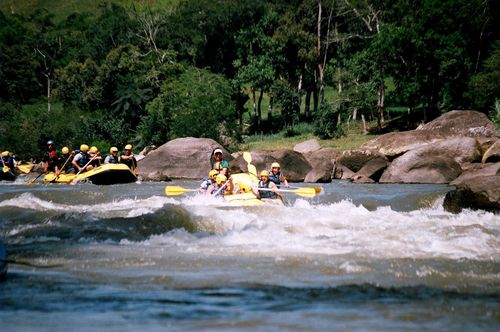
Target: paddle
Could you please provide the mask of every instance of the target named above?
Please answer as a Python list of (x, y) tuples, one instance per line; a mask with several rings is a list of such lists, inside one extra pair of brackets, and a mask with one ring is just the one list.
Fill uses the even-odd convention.
[(244, 159), (247, 163), (247, 167), (248, 173), (258, 177), (256, 168), (255, 166), (251, 164), (252, 160), (251, 153), (249, 152), (243, 152), (243, 157)]
[(73, 184), (79, 181), (75, 181), (77, 174), (78, 175), (84, 170), (85, 170), (88, 165), (94, 160), (95, 160), (98, 155), (97, 153), (86, 163), (88, 164), (86, 164), (81, 168), (80, 169), (76, 174), (75, 177), (75, 179), (72, 180), (71, 184)]
[(2, 161), (3, 167), (3, 171), (4, 173), (8, 173), (10, 170), (10, 169), (7, 165), (6, 167), (3, 157), (4, 156), (0, 157)]
[[(300, 187), (297, 189), (278, 189), (278, 192), (288, 192), (296, 194), (303, 197), (310, 198), (314, 197), (316, 194), (314, 188), (308, 187)], [(263, 191), (273, 191), (272, 189), (266, 188), (256, 188), (256, 190)]]
[(30, 183), (30, 184), (34, 183), (37, 179), (43, 175), (46, 175), (48, 173), (48, 169), (46, 172), (40, 173), (37, 177), (33, 178), (35, 179), (27, 180), (26, 183)]
[(61, 168), (56, 175), (56, 177), (52, 180), (49, 182), (54, 182), (59, 178), (60, 174), (66, 165), (70, 158), (69, 155), (68, 157), (64, 163)]
[(28, 174), (31, 170), (33, 167), (33, 165), (31, 164), (20, 164), (16, 166), (22, 173)]
[(165, 194), (168, 196), (174, 196), (183, 194), (187, 192), (192, 192), (199, 191), (196, 189), (190, 189), (179, 186), (167, 186), (165, 189)]
[(322, 188), (318, 186), (305, 187), (291, 186), (289, 184), (288, 188), (298, 189), (309, 188), (315, 189), (314, 190), (316, 194), (320, 194), (322, 192)]
[(5, 262), (3, 263), (14, 264), (23, 265), (31, 267), (42, 268), (51, 268), (58, 267), (62, 266), (62, 264), (42, 265), (32, 263), (27, 261), (14, 259), (0, 259), (0, 261)]

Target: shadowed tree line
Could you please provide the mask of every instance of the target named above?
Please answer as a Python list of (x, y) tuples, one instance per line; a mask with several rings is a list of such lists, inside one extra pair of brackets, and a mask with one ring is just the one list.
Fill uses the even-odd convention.
[(60, 19), (42, 8), (24, 16), (0, 11), (0, 146), (26, 158), (38, 158), (47, 138), (76, 148), (83, 142), (103, 148), (130, 143), (140, 147), (186, 136), (207, 137), (223, 142), (229, 147), (241, 140), (242, 134), (268, 133), (286, 130), (293, 134), (293, 128), (300, 122), (312, 122), (315, 134), (323, 138), (335, 138), (342, 134), (342, 122), (363, 119), (376, 121), (378, 132), (387, 127), (387, 107), (402, 106), (399, 121), (392, 121), (398, 130), (409, 129), (452, 109), (475, 109), (487, 113), (497, 122), (500, 118), (500, 47), (498, 25), (500, 6), (496, 1), (462, 0), (383, 1), (359, 0), (312, 0), (290, 1), (199, 0), (176, 2), (168, 6), (155, 6), (133, 1), (127, 7), (103, 0), (93, 13), (74, 13)]

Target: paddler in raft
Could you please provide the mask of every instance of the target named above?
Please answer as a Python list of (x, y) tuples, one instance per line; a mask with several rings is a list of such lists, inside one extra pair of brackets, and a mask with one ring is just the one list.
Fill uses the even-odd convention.
[(14, 181), (16, 178), (16, 176), (14, 172), (15, 168), (15, 161), (13, 157), (14, 156), (11, 156), (9, 151), (3, 151), (1, 154), (2, 168), (3, 168), (0, 174), (0, 180)]
[(116, 164), (120, 163), (120, 161), (118, 155), (118, 148), (116, 147), (111, 147), (110, 149), (110, 153), (107, 155), (106, 156), (104, 160), (104, 163), (107, 164), (111, 163), (112, 164)]
[(230, 195), (233, 193), (234, 187), (233, 182), (231, 178), (227, 179), (227, 177), (223, 174), (217, 174), (215, 183), (210, 184), (207, 189), (205, 194), (213, 195), (216, 197), (223, 197), (226, 195)]
[(44, 165), (44, 173), (51, 171), (55, 173), (59, 172), (59, 167), (62, 165), (61, 160), (62, 160), (61, 156), (57, 150), (55, 149), (55, 145), (53, 140), (48, 140), (47, 143), (47, 152), (44, 159), (45, 164)]
[(93, 166), (89, 164), (90, 158), (90, 156), (88, 152), (89, 148), (87, 144), (83, 144), (80, 146), (80, 150), (74, 157), (72, 163), (77, 173), (80, 173), (92, 170)]
[(205, 193), (210, 185), (212, 185), (216, 184), (216, 178), (219, 173), (217, 170), (213, 169), (209, 171), (208, 176), (208, 177), (203, 179), (201, 184), (200, 185), (199, 189), (198, 187), (198, 192), (203, 193)]
[[(273, 199), (282, 199), (280, 194), (279, 189), (275, 183), (270, 180), (270, 175), (267, 170), (263, 170), (260, 174), (260, 180), (257, 188), (252, 187), (252, 192), (256, 195), (258, 199), (264, 200)], [(267, 189), (265, 190), (258, 190), (260, 189)]]
[(213, 169), (217, 170), (219, 173), (224, 175), (229, 178), (229, 162), (223, 159), (222, 151), (220, 148), (216, 148), (213, 153), (213, 156), (215, 161), (213, 165)]
[(70, 174), (74, 173), (75, 169), (73, 163), (72, 165), (72, 161), (76, 153), (75, 151), (71, 151), (71, 153), (69, 148), (65, 146), (61, 150), (62, 154), (62, 158), (61, 160), (62, 164), (61, 168), (57, 174), (56, 172), (56, 176), (57, 176), (61, 173)]
[(271, 165), (271, 170), (267, 172), (269, 172), (269, 180), (276, 184), (278, 188), (279, 188), (282, 183), (285, 187), (289, 187), (288, 181), (287, 180), (281, 172), (281, 168), (279, 163), (275, 162), (274, 161)]
[(92, 146), (89, 151), (90, 153), (90, 165), (94, 168), (96, 168), (100, 166), (102, 162), (102, 157), (97, 147), (96, 146)]
[(120, 162), (125, 164), (135, 173), (136, 173), (137, 163), (137, 161), (133, 154), (132, 149), (133, 148), (131, 144), (127, 144), (124, 148), (124, 152), (120, 155)]

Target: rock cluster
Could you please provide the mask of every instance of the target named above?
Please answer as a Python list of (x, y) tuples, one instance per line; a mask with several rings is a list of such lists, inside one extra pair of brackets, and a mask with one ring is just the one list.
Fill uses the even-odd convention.
[[(317, 141), (311, 140), (298, 144), (293, 150), (287, 149), (268, 151), (251, 151), (252, 163), (258, 170), (269, 169), (271, 162), (279, 162), (288, 180), (294, 182), (329, 182), (333, 179), (347, 179), (356, 183), (447, 183), (457, 188), (446, 195), (444, 206), (447, 210), (457, 212), (463, 207), (500, 211), (500, 141), (495, 125), (482, 113), (474, 111), (451, 111), (415, 130), (389, 133), (367, 142), (358, 149), (340, 152), (332, 148), (321, 148)], [(199, 179), (207, 175), (207, 171), (211, 168), (211, 151), (220, 146), (215, 140), (198, 138), (179, 138), (171, 141), (148, 153), (139, 163), (140, 176), (146, 180), (167, 180), (171, 178), (188, 179)], [(247, 164), (241, 153), (230, 154), (222, 147), (224, 159), (229, 160), (231, 172), (247, 172)]]

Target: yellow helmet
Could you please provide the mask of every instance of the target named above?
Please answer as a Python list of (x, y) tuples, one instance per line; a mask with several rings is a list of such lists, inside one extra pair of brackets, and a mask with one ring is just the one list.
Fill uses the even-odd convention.
[(64, 154), (68, 154), (69, 152), (69, 148), (67, 147), (63, 147), (62, 150), (63, 155)]
[(84, 144), (83, 143), (80, 147), (80, 151), (85, 152), (87, 152), (89, 149), (88, 145)]
[(276, 162), (274, 162), (271, 164), (271, 168), (280, 168), (280, 164)]
[(90, 149), (90, 153), (93, 154), (99, 153), (98, 152), (98, 148), (94, 146), (93, 145)]
[(227, 181), (227, 177), (225, 175), (221, 174), (217, 175), (216, 179), (216, 183), (219, 185), (226, 182)]
[(118, 152), (118, 148), (116, 147), (111, 147), (110, 149), (110, 153), (117, 152)]
[(261, 171), (260, 175), (261, 177), (264, 176), (269, 177), (269, 172), (266, 170), (262, 170), (264, 171)]
[(211, 170), (210, 170), (208, 174), (210, 178), (211, 178), (216, 175), (218, 175), (219, 172), (217, 170), (213, 169)]
[(124, 149), (127, 150), (132, 150), (132, 145), (131, 144), (127, 144)]
[(1, 157), (8, 157), (9, 155), (9, 151), (3, 151), (1, 155), (3, 156)]

